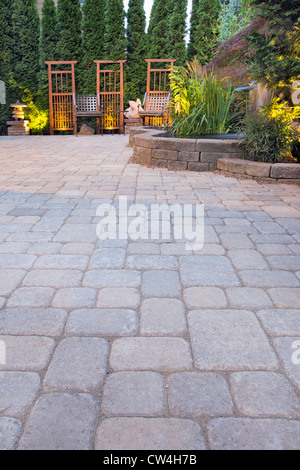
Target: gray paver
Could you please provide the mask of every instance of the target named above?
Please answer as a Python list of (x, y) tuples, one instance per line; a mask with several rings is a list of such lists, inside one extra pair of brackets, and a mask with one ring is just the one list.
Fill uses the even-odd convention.
[(168, 377), (168, 394), (170, 411), (172, 415), (177, 417), (192, 418), (196, 419), (200, 417), (209, 416), (229, 416), (233, 415), (234, 407), (227, 383), (223, 377), (219, 375), (211, 373), (193, 372), (186, 372), (184, 373), (176, 373)]
[(100, 270), (95, 270), (87, 271), (84, 277), (83, 281), (83, 285), (89, 287), (99, 288), (106, 287), (139, 287), (141, 283), (141, 273), (137, 271), (131, 270), (122, 270), (112, 269), (110, 270), (102, 269)]
[(224, 292), (222, 289), (215, 287), (192, 287), (184, 289), (184, 299), (186, 304), (188, 308), (192, 309), (199, 308), (226, 308), (228, 305), (228, 301)]
[(189, 370), (192, 366), (192, 361), (188, 343), (184, 340), (180, 338), (145, 338), (140, 337), (136, 338), (122, 338), (114, 341), (110, 357), (110, 364), (114, 371), (127, 370), (143, 370), (166, 371)]
[(138, 330), (138, 317), (135, 311), (123, 309), (82, 309), (73, 311), (69, 316), (64, 333), (68, 336), (134, 336)]
[(50, 364), (44, 380), (44, 390), (48, 392), (53, 391), (75, 391), (79, 392), (94, 391), (99, 389), (106, 373), (106, 367), (108, 350), (108, 346), (105, 340), (97, 338), (68, 338), (61, 341), (56, 350)]
[(19, 420), (9, 417), (0, 417), (0, 450), (13, 450), (21, 430), (21, 424), (22, 424)]
[(177, 272), (164, 270), (153, 270), (147, 271), (143, 273), (142, 280), (142, 295), (146, 297), (179, 297), (181, 293), (181, 289), (179, 277)]
[(93, 307), (95, 303), (96, 299), (96, 292), (94, 289), (77, 287), (78, 288), (65, 288), (58, 290), (54, 298), (52, 305), (53, 307), (62, 308), (74, 309), (78, 308)]
[(214, 450), (298, 450), (300, 445), (300, 423), (297, 421), (274, 419), (224, 418), (218, 418), (211, 421), (208, 426), (208, 432), (210, 448)]
[(74, 287), (79, 286), (82, 278), (82, 274), (81, 271), (75, 270), (69, 270), (41, 269), (29, 272), (22, 282), (23, 286), (37, 286), (59, 288), (70, 287)]
[(117, 372), (109, 376), (104, 387), (102, 402), (102, 412), (107, 416), (139, 416), (150, 417), (163, 416), (166, 405), (166, 400), (164, 386), (164, 378), (159, 373), (146, 371), (144, 372), (139, 371), (135, 372), (131, 371), (129, 372)]
[(140, 300), (140, 295), (138, 290), (133, 288), (124, 288), (105, 288), (100, 291), (98, 296), (97, 303), (97, 307), (102, 308), (132, 308), (134, 309), (138, 307)]
[(163, 418), (112, 418), (102, 421), (97, 431), (95, 445), (95, 450), (175, 450), (204, 450), (206, 447), (200, 426), (195, 421), (172, 418), (167, 419)]
[(55, 337), (61, 335), (67, 318), (67, 314), (64, 310), (47, 308), (7, 308), (0, 312), (0, 333), (8, 335), (35, 335)]
[(54, 340), (46, 337), (28, 336), (0, 336), (0, 341), (4, 342), (6, 349), (6, 363), (4, 364), (0, 363), (0, 370), (31, 371), (39, 371), (45, 368), (49, 361), (55, 345)]
[(26, 274), (26, 270), (16, 269), (0, 269), (0, 295), (5, 296), (7, 296), (11, 294), (18, 286)]
[(9, 371), (5, 372), (0, 372), (0, 413), (3, 414), (14, 417), (18, 417), (26, 412), (33, 402), (39, 389), (40, 383), (40, 379), (38, 373), (26, 372), (16, 372)]
[(242, 414), (252, 417), (269, 417), (296, 418), (300, 418), (300, 401), (292, 387), (286, 378), (282, 375), (271, 372), (245, 372), (235, 373), (231, 375), (231, 387), (235, 402), (237, 407)]
[(91, 395), (82, 394), (52, 393), (41, 397), (35, 405), (30, 415), (18, 447), (19, 450), (91, 450), (93, 447), (93, 438), (98, 416), (98, 405), (95, 399)]
[(254, 314), (247, 311), (220, 310), (218, 311), (197, 311), (191, 312), (188, 316), (192, 347), (195, 360), (196, 367), (201, 370), (216, 370), (261, 369), (272, 370), (277, 369), (278, 365), (276, 357), (269, 343)]
[(16, 289), (10, 298), (7, 303), (7, 307), (49, 307), (55, 293), (55, 289), (48, 287), (21, 287)]
[(237, 276), (229, 260), (224, 256), (187, 256), (180, 258), (180, 271), (183, 285), (189, 287), (201, 285), (204, 286), (237, 286), (240, 284)]
[(288, 377), (296, 388), (300, 390), (300, 336), (296, 337), (281, 337), (273, 339), (274, 346), (283, 364), (284, 369)]
[(123, 267), (125, 262), (126, 251), (122, 249), (118, 248), (102, 248), (95, 251), (91, 259), (89, 267), (92, 269), (99, 268), (108, 268), (110, 269), (119, 268), (119, 269)]
[(185, 311), (183, 303), (176, 299), (152, 298), (144, 300), (144, 301), (141, 307), (141, 324), (140, 331), (142, 335), (159, 336), (167, 336), (165, 335), (174, 336), (185, 334), (187, 328), (187, 324), (185, 315)]

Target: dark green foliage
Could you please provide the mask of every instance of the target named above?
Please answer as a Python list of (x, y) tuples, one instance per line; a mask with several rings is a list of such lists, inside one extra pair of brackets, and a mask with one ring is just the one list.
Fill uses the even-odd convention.
[(214, 52), (217, 45), (217, 41), (219, 34), (219, 20), (221, 9), (220, 0), (199, 0), (199, 8), (197, 13), (198, 21), (195, 31), (194, 42), (194, 48), (198, 59), (201, 64), (205, 65), (210, 62), (214, 55)]
[(83, 93), (88, 94), (95, 94), (96, 86), (96, 67), (93, 61), (96, 60), (101, 60), (105, 58), (104, 51), (105, 19), (105, 12), (106, 0), (85, 0), (82, 8), (83, 14), (83, 36), (82, 38), (84, 55), (83, 60)]
[(105, 59), (110, 60), (121, 60), (125, 59), (125, 50), (126, 46), (125, 31), (125, 27), (124, 23), (125, 19), (125, 14), (123, 0), (107, 0), (106, 10), (105, 15), (105, 19), (106, 27), (105, 32), (104, 45)]
[(150, 28), (148, 32), (149, 48), (149, 52), (148, 57), (153, 59), (160, 58), (170, 58), (169, 28), (169, 23), (168, 19), (172, 10), (172, 4), (170, 0), (155, 0), (152, 9), (150, 23)]
[(192, 3), (192, 9), (190, 23), (190, 38), (188, 46), (188, 59), (191, 60), (197, 55), (196, 45), (195, 40), (196, 42), (196, 31), (198, 23), (198, 18), (199, 0), (193, 0)]
[(39, 43), (40, 29), (39, 18), (35, 0), (13, 0), (11, 5), (12, 17), (10, 36), (12, 36), (11, 59), (13, 78), (17, 81), (18, 85), (23, 92), (35, 94), (38, 89), (39, 61)]
[(173, 5), (173, 10), (170, 16), (169, 25), (169, 35), (170, 53), (170, 57), (177, 59), (176, 65), (183, 65), (186, 59), (186, 47), (185, 38), (186, 30), (187, 8), (187, 0), (174, 0)]
[(12, 39), (9, 34), (11, 26), (11, 0), (1, 0), (0, 7), (0, 26), (1, 30), (0, 41), (0, 80), (5, 83), (6, 93), (6, 104), (0, 104), (0, 135), (6, 135), (6, 121), (10, 119), (11, 115), (11, 109), (9, 108), (9, 104), (13, 103), (17, 97), (15, 89), (13, 89), (11, 82), (12, 75), (11, 72), (11, 53)]
[(40, 107), (45, 110), (48, 108), (48, 68), (44, 61), (56, 60), (57, 35), (56, 14), (56, 9), (54, 0), (44, 0), (42, 8), (41, 30), (40, 41), (40, 78), (38, 102)]
[(145, 31), (146, 27), (146, 17), (144, 9), (144, 0), (130, 0), (127, 16), (128, 21), (127, 32), (127, 54), (126, 73), (125, 106), (130, 98), (131, 99), (135, 100), (139, 97), (141, 99), (146, 87), (146, 74), (147, 66), (145, 59), (147, 56), (147, 36)]
[(261, 15), (269, 22), (267, 30), (267, 34), (254, 33), (250, 39), (251, 43), (255, 50), (251, 72), (253, 77), (258, 80), (267, 84), (269, 88), (273, 88), (277, 93), (284, 92), (288, 97), (290, 84), (300, 76), (300, 5), (299, 0), (265, 0), (264, 4), (257, 0), (252, 0), (253, 7), (259, 7)]
[(57, 22), (58, 40), (56, 54), (58, 60), (77, 60), (80, 62), (82, 58), (81, 22), (82, 18), (81, 8), (79, 0), (58, 0), (57, 7)]
[(299, 133), (292, 128), (291, 124), (295, 119), (300, 117), (300, 108), (289, 108), (286, 102), (279, 103), (276, 97), (270, 105), (264, 106), (255, 114), (249, 113), (245, 119), (243, 132), (244, 136), (242, 143), (245, 145), (247, 158), (252, 160), (276, 163), (283, 160), (285, 156), (290, 153), (295, 143), (300, 141), (299, 137)]

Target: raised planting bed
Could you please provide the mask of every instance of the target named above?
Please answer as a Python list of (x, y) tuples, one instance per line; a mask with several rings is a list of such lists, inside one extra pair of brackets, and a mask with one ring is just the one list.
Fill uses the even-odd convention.
[(174, 138), (168, 137), (168, 132), (155, 129), (142, 128), (130, 129), (130, 136), (129, 145), (133, 147), (133, 156), (131, 160), (132, 163), (138, 163), (150, 167), (155, 167), (166, 168), (170, 170), (186, 170), (202, 172), (205, 171), (212, 171), (217, 169), (217, 163), (219, 159), (224, 158), (239, 159), (244, 156), (244, 151), (237, 139), (181, 138)]
[(300, 182), (300, 163), (271, 163), (257, 162), (241, 159), (223, 158), (218, 160), (217, 165), (218, 170), (235, 175), (242, 175), (257, 178), (267, 178), (271, 180), (287, 180)]

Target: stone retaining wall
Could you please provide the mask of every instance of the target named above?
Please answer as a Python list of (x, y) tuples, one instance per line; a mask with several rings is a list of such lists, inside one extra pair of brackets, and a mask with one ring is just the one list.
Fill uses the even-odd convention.
[(239, 159), (244, 155), (244, 151), (236, 140), (199, 139), (167, 138), (168, 133), (165, 131), (143, 128), (130, 129), (130, 138), (129, 143), (133, 148), (133, 153), (132, 162), (151, 167), (156, 167), (167, 168), (171, 170), (210, 171), (217, 169), (217, 163), (220, 158), (224, 158)]
[(249, 161), (241, 159), (224, 158), (217, 161), (217, 168), (222, 171), (229, 173), (241, 175), (246, 175), (250, 177), (267, 178), (279, 180), (300, 180), (300, 164), (295, 163), (275, 163), (275, 164), (260, 162)]

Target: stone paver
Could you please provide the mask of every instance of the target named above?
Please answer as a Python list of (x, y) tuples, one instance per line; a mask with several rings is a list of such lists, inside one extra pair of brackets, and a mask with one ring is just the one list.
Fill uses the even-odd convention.
[(233, 415), (234, 407), (227, 383), (222, 376), (210, 373), (186, 372), (188, 373), (175, 373), (168, 378), (168, 392), (170, 412), (173, 416), (180, 417), (188, 417), (196, 419), (200, 417), (215, 416), (229, 416)]
[(231, 375), (231, 386), (235, 402), (239, 411), (246, 416), (257, 417), (271, 417), (296, 418), (300, 418), (300, 401), (289, 382), (284, 376), (271, 372), (240, 372)]
[(46, 392), (55, 391), (75, 391), (80, 392), (95, 391), (100, 387), (106, 373), (106, 369), (108, 346), (105, 340), (97, 338), (68, 338), (63, 340), (58, 346), (51, 362), (44, 380), (44, 389)]
[[(127, 146), (129, 136), (107, 135), (102, 137), (38, 136), (15, 139), (0, 138), (0, 449), (147, 449), (194, 450), (199, 448), (300, 449), (300, 421), (299, 408), (300, 374), (300, 185), (233, 178), (210, 172), (171, 171), (165, 168), (149, 168), (129, 163), (133, 150)], [(119, 196), (127, 196), (129, 202), (145, 204), (143, 217), (152, 204), (203, 203), (205, 215), (205, 242), (203, 248), (194, 252), (187, 249), (185, 241), (166, 238), (166, 227), (158, 239), (97, 239), (98, 205), (113, 203), (115, 210), (119, 207)], [(189, 140), (180, 143), (183, 155), (188, 151)], [(116, 228), (123, 233), (127, 227), (118, 219)], [(172, 219), (172, 235), (179, 224)]]
[(211, 421), (208, 426), (208, 433), (210, 448), (214, 450), (298, 450), (300, 445), (300, 425), (299, 421), (294, 421), (275, 419), (251, 419), (247, 418), (243, 419), (227, 418), (218, 418)]
[(113, 344), (110, 359), (110, 365), (115, 371), (124, 370), (143, 370), (166, 371), (186, 370), (192, 368), (192, 361), (188, 343), (182, 339), (178, 338), (166, 338), (125, 338), (117, 339)]
[(247, 311), (233, 311), (220, 310), (218, 311), (194, 311), (189, 314), (189, 323), (192, 345), (196, 367), (201, 370), (223, 370), (246, 369), (277, 369), (278, 363), (275, 355), (269, 343), (254, 314)]
[(144, 301), (141, 307), (141, 322), (140, 331), (142, 335), (157, 336), (178, 336), (183, 334), (187, 331), (187, 326), (184, 305), (181, 301), (174, 299), (153, 298), (144, 300)]
[(109, 376), (104, 387), (102, 402), (102, 412), (107, 416), (139, 416), (150, 417), (163, 416), (166, 405), (165, 389), (163, 376), (154, 372), (139, 372), (118, 372)]
[(201, 429), (198, 423), (190, 420), (155, 418), (111, 418), (103, 421), (97, 431), (95, 445), (95, 450), (175, 450), (205, 450), (205, 444)]
[(67, 318), (67, 314), (66, 311), (60, 309), (42, 308), (8, 308), (0, 311), (0, 333), (8, 335), (34, 335), (56, 337), (61, 335)]
[(28, 420), (23, 434), (18, 447), (19, 450), (90, 450), (93, 446), (93, 438), (98, 417), (98, 405), (96, 401), (92, 396), (85, 394), (52, 393), (41, 397), (32, 410)]
[(6, 362), (4, 363), (0, 362), (0, 370), (29, 371), (39, 371), (45, 368), (49, 362), (54, 349), (55, 343), (53, 339), (44, 337), (32, 336), (14, 336), (4, 335), (0, 337), (0, 341), (5, 344), (6, 352)]
[(9, 417), (0, 417), (0, 451), (7, 450), (13, 450), (21, 430), (21, 423), (19, 420)]
[(69, 316), (65, 329), (66, 336), (133, 336), (137, 333), (139, 324), (138, 317), (135, 311), (126, 309), (82, 309), (73, 311)]
[(32, 404), (36, 396), (40, 386), (40, 379), (38, 373), (26, 372), (16, 372), (9, 371), (5, 372), (0, 372), (0, 414), (4, 413), (9, 416), (18, 417), (25, 413)]

